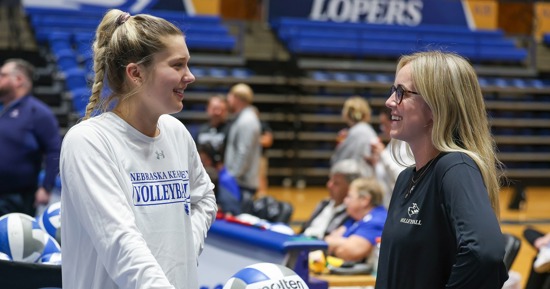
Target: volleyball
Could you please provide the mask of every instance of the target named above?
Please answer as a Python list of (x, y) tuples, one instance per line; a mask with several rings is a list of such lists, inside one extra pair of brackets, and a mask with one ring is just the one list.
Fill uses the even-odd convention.
[(61, 202), (56, 202), (49, 205), (40, 216), (37, 217), (37, 220), (40, 227), (56, 240), (60, 245), (61, 241), (60, 228), (61, 227), (60, 210)]
[(0, 252), (0, 260), (3, 260), (10, 261), (11, 259), (7, 254)]
[(29, 262), (34, 263), (39, 259), (43, 252), (45, 245), (45, 236), (47, 233), (41, 229), (35, 219), (27, 215), (19, 213), (11, 213), (0, 217), (0, 252), (4, 253), (9, 256), (12, 260), (16, 261)]
[(47, 234), (44, 234), (43, 240), (44, 246), (43, 253), (42, 251), (42, 256), (43, 256), (55, 253), (59, 253), (61, 252), (61, 248), (57, 241), (51, 236)]
[(245, 267), (232, 276), (224, 285), (223, 289), (293, 289), (309, 289), (305, 281), (292, 270), (284, 266), (271, 263), (258, 263)]
[(41, 257), (39, 261), (39, 263), (43, 264), (56, 265), (61, 265), (62, 263), (62, 256), (60, 252), (58, 252), (56, 253), (46, 254)]

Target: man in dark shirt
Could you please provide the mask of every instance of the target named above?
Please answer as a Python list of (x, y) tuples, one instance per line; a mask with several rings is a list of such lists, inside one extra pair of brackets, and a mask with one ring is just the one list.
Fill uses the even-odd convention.
[[(49, 203), (51, 190), (54, 186), (59, 170), (59, 156), (61, 140), (57, 120), (47, 105), (31, 95), (32, 85), (33, 66), (24, 60), (18, 59), (8, 59), (0, 69), (0, 145), (0, 206), (0, 216), (12, 212), (19, 212), (28, 214), (32, 216), (35, 214), (35, 206)], [(38, 184), (38, 177), (44, 163), (45, 175), (42, 184)]]
[(208, 122), (200, 126), (196, 139), (197, 146), (198, 145), (210, 144), (216, 152), (216, 156), (220, 158), (215, 161), (222, 161), (222, 159), (225, 147), (225, 139), (229, 128), (228, 119), (228, 104), (222, 95), (216, 95), (209, 98), (207, 109), (207, 114), (209, 118)]

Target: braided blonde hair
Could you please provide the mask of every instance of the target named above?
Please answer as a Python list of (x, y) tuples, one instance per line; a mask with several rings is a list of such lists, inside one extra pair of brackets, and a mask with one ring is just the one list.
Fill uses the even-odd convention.
[[(95, 75), (92, 90), (83, 120), (90, 118), (96, 110), (105, 111), (111, 102), (115, 100), (121, 102), (137, 92), (137, 88), (133, 90), (126, 85), (125, 67), (130, 63), (137, 63), (147, 67), (151, 64), (153, 55), (166, 48), (165, 44), (159, 39), (163, 37), (175, 35), (183, 35), (182, 31), (173, 24), (161, 18), (145, 14), (132, 15), (116, 9), (112, 9), (105, 14), (96, 31), (95, 39), (93, 44), (94, 68)], [(106, 80), (111, 93), (105, 100), (100, 97)]]

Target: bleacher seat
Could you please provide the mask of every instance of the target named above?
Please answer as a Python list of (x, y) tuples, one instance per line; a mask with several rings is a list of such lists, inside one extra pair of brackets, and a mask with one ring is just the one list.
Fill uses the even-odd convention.
[[(27, 13), (30, 17), (30, 21), (35, 33), (36, 40), (40, 43), (46, 43), (52, 33), (64, 33), (65, 40), (74, 43), (80, 55), (88, 55), (81, 45), (92, 44), (94, 33), (104, 14), (105, 10), (92, 9), (91, 11), (81, 10), (51, 9), (42, 9), (32, 8), (27, 10)], [(201, 50), (231, 52), (236, 46), (236, 42), (235, 38), (224, 25), (220, 16), (189, 16), (179, 12), (150, 10), (150, 14), (164, 18), (180, 27), (186, 33), (188, 47), (193, 50)]]
[(492, 62), (523, 63), (527, 58), (527, 50), (517, 47), (511, 39), (506, 38), (502, 30), (480, 30), (472, 31), (465, 27), (438, 25), (422, 25), (413, 27), (407, 26), (373, 24), (361, 23), (342, 23), (318, 21), (294, 18), (282, 18), (271, 24), (278, 36), (286, 45), (291, 52), (298, 55), (322, 55), (375, 58), (379, 57), (388, 58), (394, 58), (417, 51), (438, 49), (457, 53), (475, 62)]
[(74, 67), (74, 68), (64, 71), (65, 79), (65, 83), (67, 90), (71, 90), (83, 87), (87, 87), (87, 75), (86, 71), (81, 68), (77, 67)]
[(226, 36), (214, 37), (207, 32), (202, 35), (197, 34), (187, 35), (186, 40), (187, 47), (191, 50), (195, 49), (197, 50), (220, 51), (229, 51), (233, 50), (236, 44), (234, 37), (230, 36)]
[(70, 49), (59, 49), (61, 50), (56, 50), (52, 51), (52, 52), (54, 56), (59, 70), (61, 71), (65, 71), (78, 67), (78, 64), (74, 50)]
[(229, 74), (228, 69), (221, 67), (211, 67), (207, 69), (209, 76), (219, 78), (224, 78), (228, 77)]
[(56, 32), (49, 33), (47, 36), (48, 45), (52, 51), (56, 51), (66, 49), (72, 49), (71, 34), (67, 32), (62, 32), (54, 31)]
[(355, 73), (353, 74), (353, 78), (355, 81), (362, 82), (370, 82), (371, 80), (371, 76), (365, 73)]
[(322, 71), (312, 71), (311, 74), (310, 78), (317, 81), (327, 81), (329, 78), (328, 74)]
[(89, 98), (91, 94), (91, 90), (87, 87), (79, 87), (81, 88), (77, 88), (70, 90), (71, 95), (72, 99), (72, 103), (74, 111), (81, 117), (84, 116), (86, 106), (88, 103)]
[(246, 79), (252, 76), (253, 72), (248, 69), (244, 68), (233, 68), (231, 71), (231, 76), (238, 78)]
[(333, 39), (329, 41), (325, 39), (308, 39), (296, 38), (288, 42), (288, 47), (291, 52), (298, 54), (336, 55), (347, 55), (358, 56), (360, 53), (360, 46), (358, 40), (335, 40)]

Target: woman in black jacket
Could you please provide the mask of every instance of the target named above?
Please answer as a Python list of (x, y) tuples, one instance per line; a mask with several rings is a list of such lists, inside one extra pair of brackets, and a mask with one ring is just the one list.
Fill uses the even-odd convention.
[[(504, 262), (504, 240), (497, 220), (499, 185), (497, 171), (498, 161), (495, 156), (495, 142), (491, 136), (482, 94), (474, 69), (465, 59), (455, 54), (435, 51), (417, 53), (402, 57), (397, 66), (396, 79), (386, 104), (391, 110), (391, 138), (406, 142), (415, 158), (415, 166), (405, 169), (398, 177), (390, 203), (388, 216), (382, 237), (376, 289), (475, 288), (500, 289), (508, 277)], [(394, 152), (398, 152), (400, 146), (396, 144)], [(399, 154), (393, 153), (397, 159)]]

